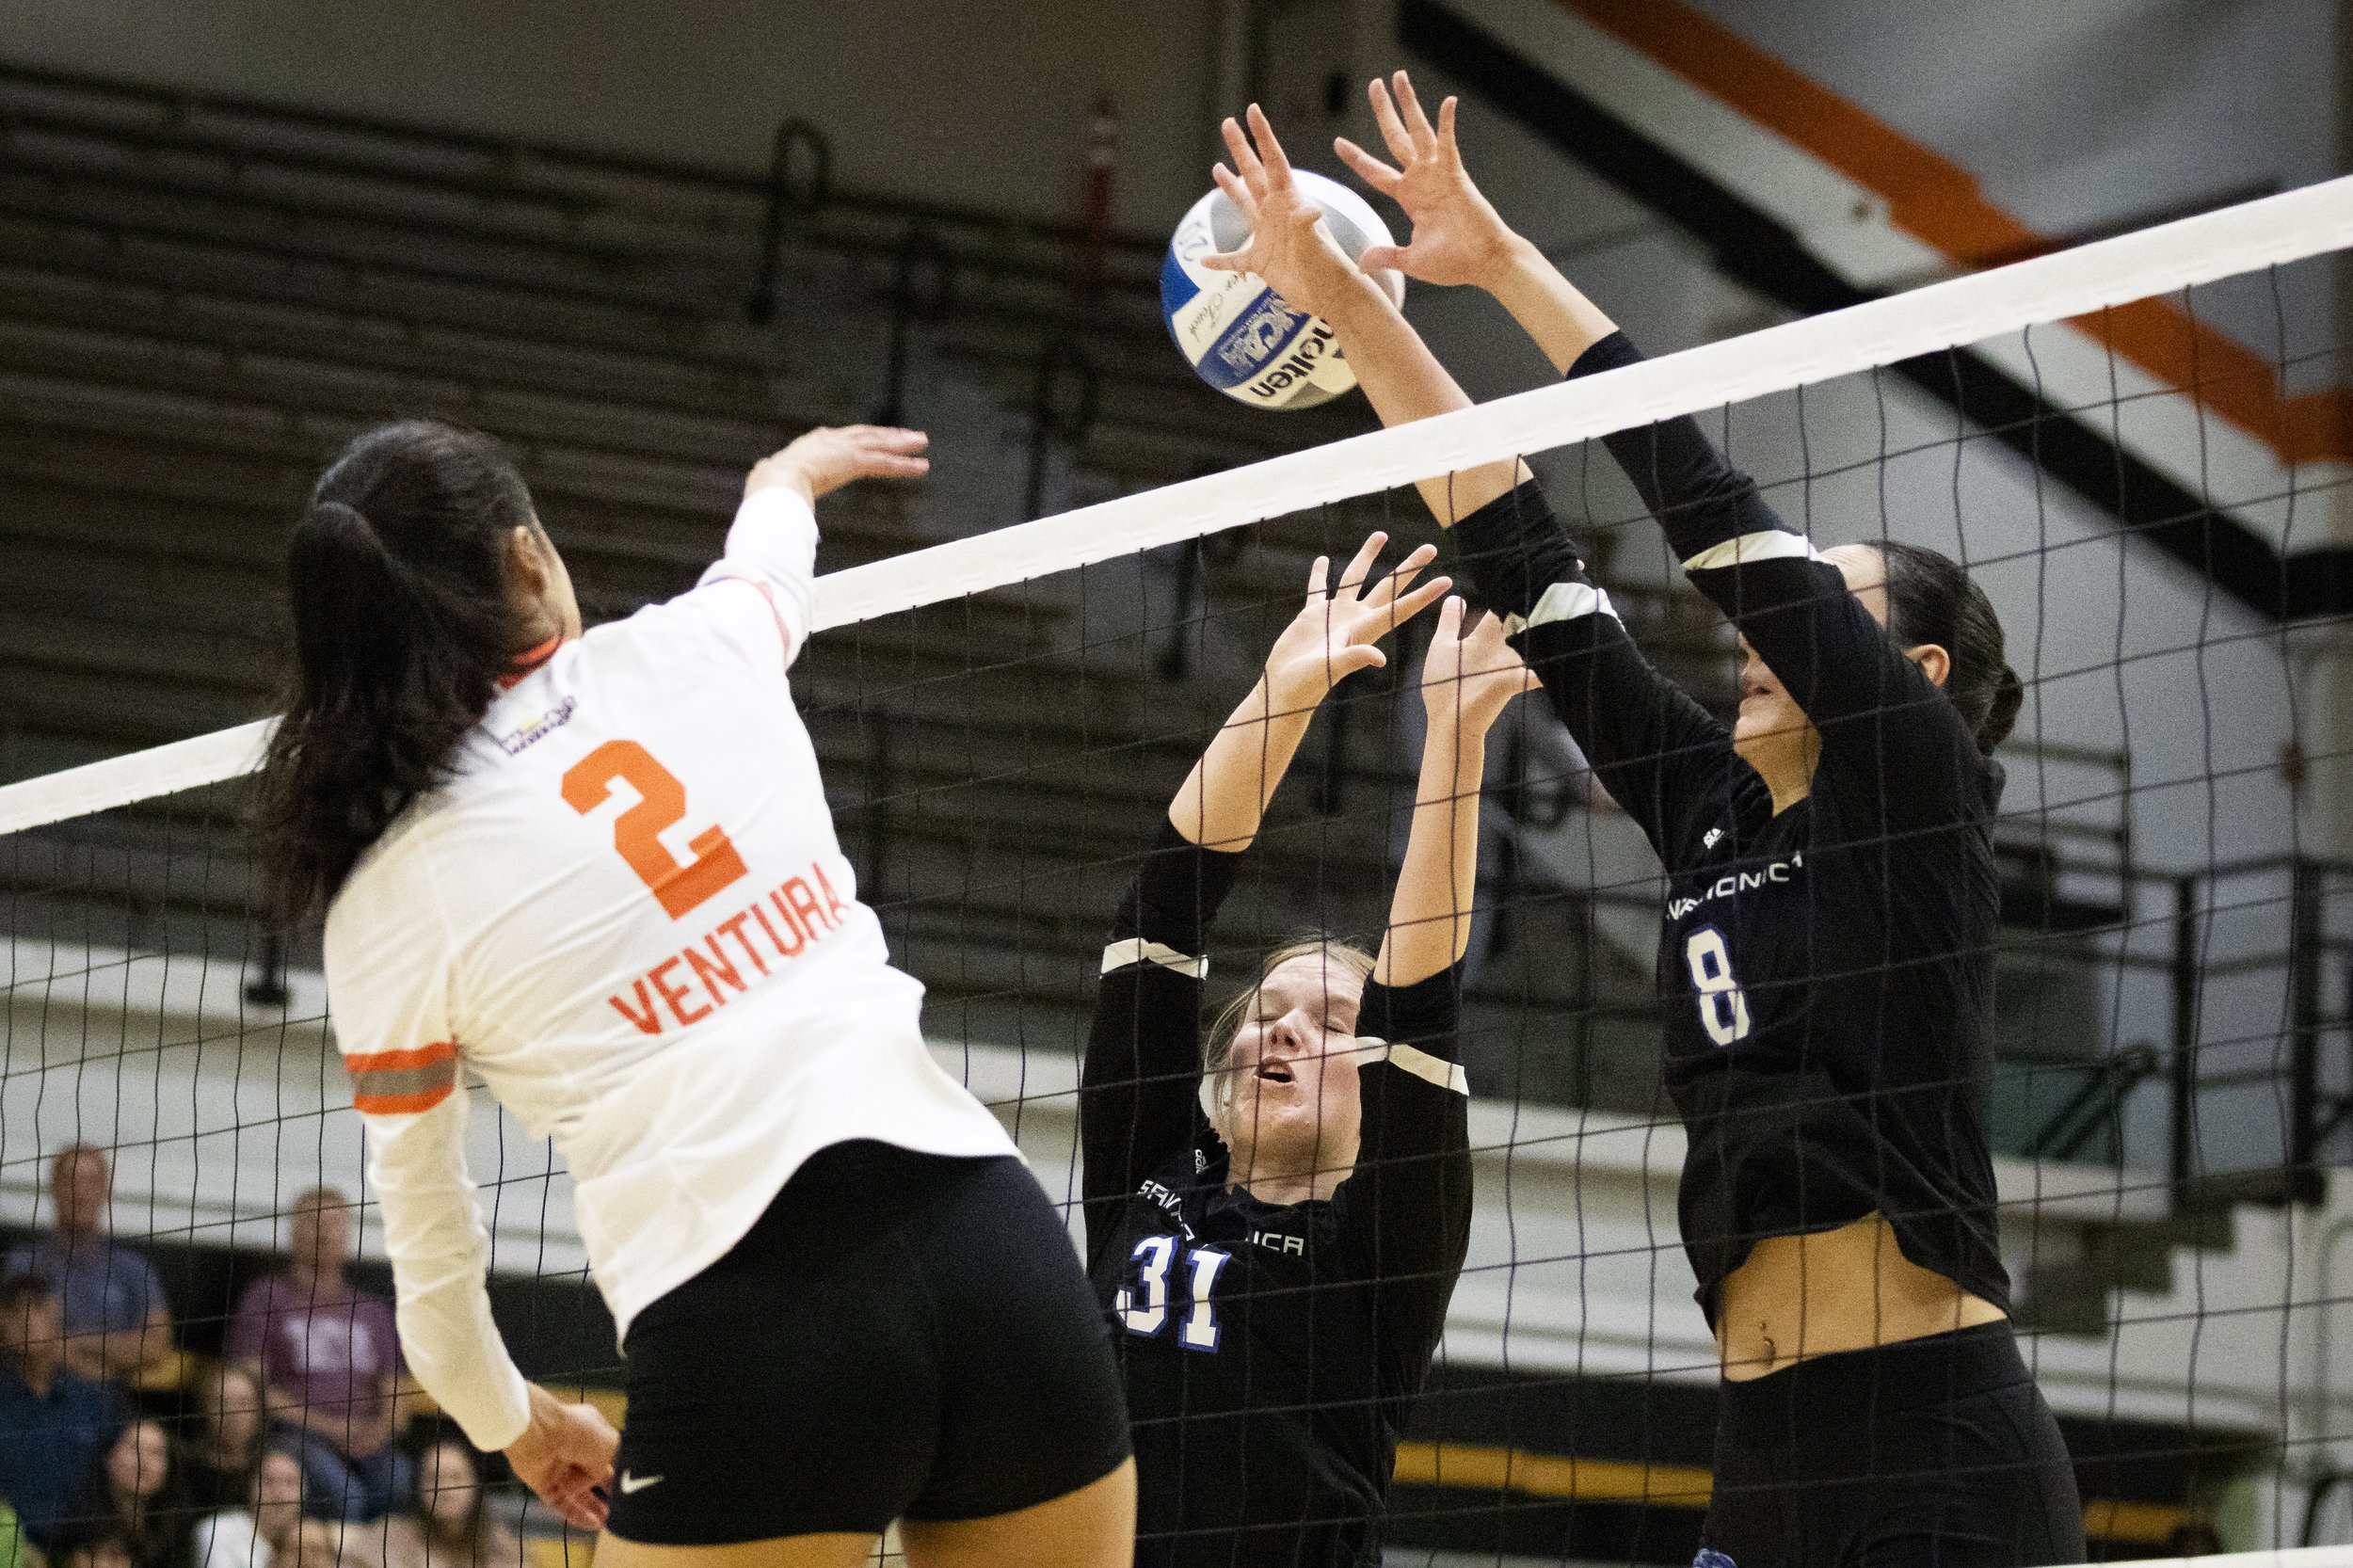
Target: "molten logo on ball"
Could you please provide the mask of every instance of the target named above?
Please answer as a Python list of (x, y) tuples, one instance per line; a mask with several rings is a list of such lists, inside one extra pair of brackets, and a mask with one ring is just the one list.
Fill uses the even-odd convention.
[[(1174, 339), (1200, 377), (1225, 394), (1252, 407), (1296, 409), (1320, 404), (1353, 387), (1356, 381), (1327, 324), (1287, 304), (1257, 275), (1212, 270), (1199, 264), (1203, 256), (1238, 250), (1248, 241), (1247, 224), (1224, 193), (1213, 190), (1192, 207), (1172, 240), (1161, 272), (1162, 307)], [(1337, 243), (1353, 259), (1371, 245), (1392, 244), (1386, 226), (1358, 195), (1335, 182), (1305, 170), (1295, 175), (1302, 192), (1320, 208)], [(1376, 277), (1401, 305), (1404, 286), (1401, 274), (1385, 269)]]

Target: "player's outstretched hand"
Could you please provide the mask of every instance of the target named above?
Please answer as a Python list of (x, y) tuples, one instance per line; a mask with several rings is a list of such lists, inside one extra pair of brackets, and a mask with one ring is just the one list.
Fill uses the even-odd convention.
[(1369, 536), (1343, 572), (1337, 590), (1327, 589), (1329, 557), (1318, 556), (1310, 569), (1305, 603), (1272, 648), (1265, 666), (1269, 689), (1284, 705), (1311, 706), (1347, 675), (1387, 662), (1377, 642), (1447, 592), (1452, 581), (1442, 575), (1415, 587), (1413, 580), (1436, 558), (1435, 547), (1425, 543), (1407, 555), (1392, 571), (1375, 577), (1378, 558), (1388, 536), (1377, 531)]
[(1338, 245), (1317, 206), (1299, 188), (1287, 157), (1263, 110), (1252, 104), (1247, 112), (1249, 133), (1229, 117), (1221, 128), (1235, 167), (1214, 166), (1214, 178), (1250, 224), (1250, 241), (1241, 250), (1203, 257), (1200, 264), (1212, 269), (1252, 273), (1261, 278), (1294, 309), (1329, 319), (1343, 310), (1350, 291), (1369, 287), (1367, 279)]
[(782, 485), (793, 488), (808, 502), (862, 477), (914, 478), (928, 473), (928, 437), (922, 431), (860, 424), (811, 429), (753, 467), (744, 485), (746, 496), (770, 486)]
[(567, 1403), (536, 1383), (530, 1386), (530, 1423), (525, 1432), (504, 1450), (516, 1475), (546, 1504), (574, 1528), (592, 1531), (603, 1528), (609, 1508), (603, 1490), (612, 1480), (619, 1436), (600, 1411), (586, 1403)]
[(1369, 97), (1385, 144), (1397, 163), (1393, 168), (1345, 137), (1335, 139), (1336, 152), (1368, 185), (1397, 201), (1413, 226), (1409, 245), (1371, 248), (1358, 259), (1365, 269), (1396, 268), (1415, 280), (1436, 285), (1489, 284), (1508, 266), (1515, 235), (1472, 182), (1460, 155), (1455, 128), (1457, 102), (1451, 95), (1442, 102), (1434, 128), (1421, 107), (1405, 71), (1393, 76), (1394, 91), (1377, 78), (1369, 85)]
[(1503, 625), (1492, 612), (1482, 614), (1465, 635), (1465, 604), (1460, 598), (1449, 597), (1441, 609), (1424, 667), (1422, 688), (1426, 710), (1433, 730), (1449, 726), (1465, 744), (1483, 736), (1513, 698), (1539, 684), (1536, 677), (1507, 639)]

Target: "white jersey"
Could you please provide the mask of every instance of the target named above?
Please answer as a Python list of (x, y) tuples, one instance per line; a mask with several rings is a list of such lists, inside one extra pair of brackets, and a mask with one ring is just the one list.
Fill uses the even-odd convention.
[(551, 1137), (574, 1176), (579, 1225), (595, 1277), (622, 1334), (640, 1309), (715, 1261), (747, 1232), (799, 1163), (827, 1144), (860, 1137), (946, 1155), (1015, 1153), (995, 1118), (931, 1060), (919, 1029), (920, 983), (891, 967), (878, 920), (859, 900), (785, 675), (809, 627), (816, 525), (798, 496), (772, 487), (744, 502), (719, 562), (695, 590), (567, 644), (500, 695), (464, 742), (452, 782), (414, 804), (362, 857), (329, 908), (324, 945), (332, 1018), (374, 1148), (370, 1168), (395, 1273), (400, 1336), (414, 1374), (481, 1449), (504, 1448), (527, 1425), (526, 1388), (492, 1326), (484, 1277), (488, 1245), (465, 1165), (462, 1064), (536, 1136)]

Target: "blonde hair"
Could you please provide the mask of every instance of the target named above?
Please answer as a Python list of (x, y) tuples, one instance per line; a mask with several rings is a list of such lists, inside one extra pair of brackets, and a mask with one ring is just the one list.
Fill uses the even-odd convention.
[(1375, 956), (1354, 943), (1321, 935), (1311, 935), (1288, 941), (1265, 954), (1253, 980), (1224, 1005), (1214, 1018), (1206, 1040), (1204, 1069), (1210, 1081), (1213, 1101), (1222, 1109), (1230, 1104), (1233, 1094), (1231, 1077), (1225, 1070), (1232, 1047), (1246, 1015), (1266, 982), (1278, 968), (1298, 958), (1321, 956), (1327, 964), (1353, 975), (1360, 984), (1369, 980), (1375, 966)]

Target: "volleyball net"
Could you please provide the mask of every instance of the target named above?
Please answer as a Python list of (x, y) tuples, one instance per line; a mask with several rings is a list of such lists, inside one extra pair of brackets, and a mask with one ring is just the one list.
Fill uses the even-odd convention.
[[(2337, 181), (1063, 514), (830, 573), (795, 680), (847, 850), (900, 963), (927, 984), (934, 1048), (1013, 1128), (1052, 1194), (1076, 1192), (1077, 1071), (1112, 911), (1180, 780), (1297, 608), (1312, 557), (1346, 561), (1375, 528), (1404, 546), (1438, 536), (1409, 483), (1498, 458), (1527, 457), (1652, 661), (1721, 715), (1737, 700), (1732, 632), (1691, 589), (1599, 437), (1691, 413), (1817, 545), (1900, 538), (1953, 554), (1993, 597), (2027, 690), (1995, 840), (2004, 881), (1992, 1130), (2017, 1321), (2076, 1463), (2094, 1554), (2118, 1559), (2353, 1539), (2353, 1327), (2339, 1239), (2353, 1232), (2353, 1191), (2339, 1176), (2353, 1093), (2353, 784), (2345, 768), (2353, 677), (2339, 662), (2353, 578), (2335, 252), (2353, 244), (2353, 181)], [(1389, 1546), (1393, 1562), (1689, 1562), (1707, 1496), (1716, 1359), (1673, 1221), (1682, 1135), (1659, 1079), (1658, 861), (1539, 698), (1518, 702), (1492, 736), (1461, 1054), (1472, 1094), (1474, 1231), (1437, 1362), (1400, 1444)], [(50, 1223), (51, 1158), (76, 1143), (108, 1151), (114, 1232), (160, 1270), (176, 1348), (118, 1372), (162, 1420), (197, 1422), (188, 1392), (223, 1352), (237, 1300), (281, 1258), (294, 1198), (324, 1185), (360, 1200), (362, 1254), (377, 1258), (360, 1130), (331, 1041), (315, 934), (265, 922), (239, 823), (267, 721), (0, 787), (8, 1043), (0, 1098), (0, 1221), (26, 1239)], [(1378, 939), (1413, 801), (1427, 615), (1326, 701), (1209, 939), (1213, 990), (1239, 985), (1263, 952), (1303, 930)], [(500, 1318), (527, 1372), (592, 1390), (617, 1387), (617, 1362), (554, 1153), (488, 1106), (473, 1124)], [(583, 593), (615, 614), (675, 587), (611, 580)]]

